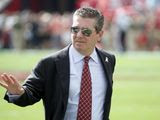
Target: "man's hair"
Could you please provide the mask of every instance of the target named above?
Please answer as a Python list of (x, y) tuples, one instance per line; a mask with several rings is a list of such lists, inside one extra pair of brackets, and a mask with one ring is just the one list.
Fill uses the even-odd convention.
[(101, 12), (91, 7), (83, 7), (78, 9), (77, 9), (74, 14), (74, 16), (77, 15), (84, 18), (92, 18), (96, 20), (95, 27), (97, 33), (102, 30), (104, 23), (104, 17)]

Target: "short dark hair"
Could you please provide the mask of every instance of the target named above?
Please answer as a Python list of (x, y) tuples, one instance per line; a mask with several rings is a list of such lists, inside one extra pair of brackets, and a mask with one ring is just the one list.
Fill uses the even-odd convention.
[(84, 7), (77, 9), (73, 15), (75, 15), (73, 16), (77, 15), (84, 18), (94, 18), (96, 20), (95, 27), (97, 33), (102, 30), (104, 23), (104, 17), (102, 13), (96, 9), (95, 9), (91, 7)]

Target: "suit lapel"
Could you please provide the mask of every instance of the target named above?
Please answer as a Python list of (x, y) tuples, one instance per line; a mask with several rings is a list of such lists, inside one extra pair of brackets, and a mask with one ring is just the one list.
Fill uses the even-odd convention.
[(112, 79), (110, 75), (111, 75), (111, 70), (109, 58), (100, 51), (101, 50), (96, 49), (97, 53), (99, 56), (104, 70), (105, 74), (106, 77), (109, 84), (110, 85), (112, 86)]
[(103, 51), (96, 49), (97, 53), (98, 54), (100, 59), (105, 73), (106, 79), (108, 86), (107, 84), (107, 89), (105, 97), (104, 106), (103, 120), (108, 120), (109, 118), (108, 119), (110, 109), (110, 105), (112, 92), (112, 73), (111, 66), (112, 68), (111, 62), (112, 62), (110, 57), (111, 56), (106, 53), (103, 53)]
[(62, 92), (62, 100), (64, 104), (64, 110), (66, 110), (67, 103), (69, 94), (69, 74), (70, 70), (69, 61), (69, 47), (66, 47), (66, 48), (62, 50), (57, 59), (56, 63), (57, 71), (59, 75), (60, 79), (59, 78), (60, 82), (61, 86), (60, 85)]

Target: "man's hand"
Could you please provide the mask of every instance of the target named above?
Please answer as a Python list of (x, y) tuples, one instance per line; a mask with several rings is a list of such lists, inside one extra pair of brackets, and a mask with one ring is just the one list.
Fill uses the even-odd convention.
[(0, 82), (0, 86), (1, 86), (7, 89), (10, 94), (17, 95), (22, 95), (24, 92), (24, 90), (22, 86), (19, 82), (13, 75), (9, 75), (5, 73), (4, 72), (1, 76)]

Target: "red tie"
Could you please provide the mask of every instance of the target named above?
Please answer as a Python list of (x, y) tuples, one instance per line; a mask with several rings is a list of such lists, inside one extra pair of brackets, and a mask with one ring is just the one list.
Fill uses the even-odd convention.
[(78, 109), (77, 120), (91, 120), (92, 106), (92, 92), (91, 77), (88, 64), (90, 57), (86, 56), (88, 57), (84, 57), (84, 64), (82, 74), (81, 87), (80, 91), (80, 95)]

